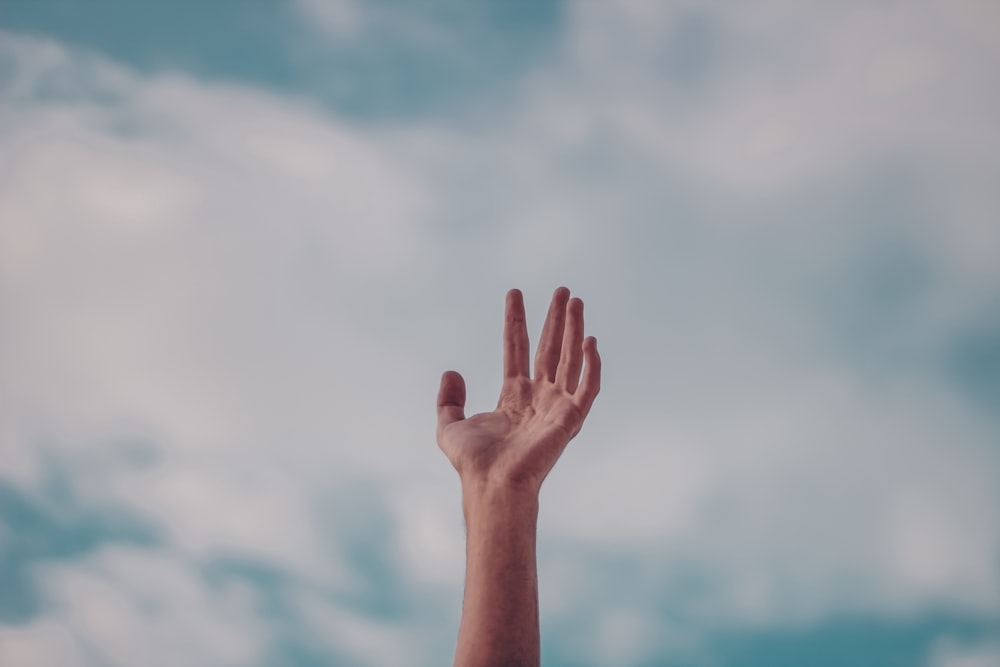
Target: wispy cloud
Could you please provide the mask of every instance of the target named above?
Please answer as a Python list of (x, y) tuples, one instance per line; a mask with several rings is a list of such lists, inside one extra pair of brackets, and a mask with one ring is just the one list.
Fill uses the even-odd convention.
[[(186, 664), (431, 664), (448, 656), (460, 603), (462, 537), (456, 480), (434, 445), (431, 403), (439, 371), (455, 366), (469, 378), (472, 408), (489, 409), (498, 373), (499, 295), (512, 284), (524, 288), (534, 324), (552, 287), (565, 282), (583, 295), (607, 362), (606, 387), (586, 429), (545, 484), (540, 557), (547, 654), (553, 663), (637, 664), (670, 658), (743, 665), (729, 651), (787, 642), (822, 648), (870, 621), (890, 651), (948, 665), (989, 657), (1000, 605), (996, 422), (998, 323), (997, 91), (988, 85), (999, 56), (988, 3), (849, 4), (819, 8), (776, 2), (743, 7), (584, 3), (567, 6), (532, 55), (490, 90), (461, 82), (418, 115), (394, 116), (336, 107), (311, 85), (271, 87), (186, 73), (182, 65), (149, 70), (48, 39), (6, 33), (0, 41), (4, 112), (0, 132), (0, 475), (0, 559), (20, 574), (3, 582), (0, 600), (30, 590), (35, 607), (1, 604), (0, 653), (20, 664), (175, 664), (165, 646), (184, 645)], [(429, 29), (444, 59), (471, 48), (445, 15), (299, 3), (314, 38), (325, 31), (335, 50), (377, 32), (405, 52)], [(75, 531), (89, 532), (87, 548), (60, 547)], [(492, 20), (466, 16), (485, 35), (499, 30)]]

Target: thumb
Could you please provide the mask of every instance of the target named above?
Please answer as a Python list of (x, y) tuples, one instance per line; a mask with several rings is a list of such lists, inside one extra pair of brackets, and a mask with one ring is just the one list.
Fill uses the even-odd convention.
[(442, 376), (437, 401), (438, 431), (451, 423), (465, 419), (464, 409), (466, 400), (466, 390), (464, 378), (457, 371), (446, 371)]

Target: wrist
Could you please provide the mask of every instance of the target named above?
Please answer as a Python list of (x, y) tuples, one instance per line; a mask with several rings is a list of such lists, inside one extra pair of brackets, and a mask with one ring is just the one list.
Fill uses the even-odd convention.
[(503, 517), (514, 517), (522, 520), (529, 519), (533, 522), (537, 519), (539, 490), (537, 485), (522, 482), (507, 480), (473, 479), (462, 479), (463, 508), (467, 522), (476, 521), (481, 517), (489, 517), (496, 519)]

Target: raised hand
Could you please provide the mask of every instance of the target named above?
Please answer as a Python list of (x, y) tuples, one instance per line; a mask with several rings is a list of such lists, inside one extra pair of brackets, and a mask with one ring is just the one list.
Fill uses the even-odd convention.
[(536, 353), (533, 378), (529, 373), (529, 345), (522, 294), (516, 289), (507, 293), (503, 343), (504, 381), (496, 410), (466, 418), (464, 414), (466, 391), (464, 379), (458, 372), (448, 371), (442, 377), (438, 400), (437, 442), (461, 476), (463, 484), (493, 484), (522, 486), (536, 492), (570, 440), (578, 433), (598, 393), (600, 384), (600, 359), (594, 337), (584, 338), (583, 303), (579, 298), (570, 298), (570, 291), (563, 287), (554, 292)]

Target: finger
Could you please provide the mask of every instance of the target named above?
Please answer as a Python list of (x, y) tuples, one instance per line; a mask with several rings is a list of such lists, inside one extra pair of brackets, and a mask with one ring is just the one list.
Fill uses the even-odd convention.
[(504, 331), (504, 378), (527, 377), (529, 369), (529, 344), (524, 311), (523, 297), (520, 291), (515, 288), (507, 292)]
[(571, 291), (564, 287), (560, 287), (554, 292), (540, 338), (535, 358), (534, 375), (536, 379), (543, 379), (554, 380), (559, 361), (562, 344), (566, 313), (566, 306)]
[(466, 386), (463, 378), (457, 371), (446, 371), (442, 376), (437, 401), (438, 425), (438, 432), (449, 424), (465, 419), (464, 409), (466, 400)]
[(583, 348), (586, 363), (584, 368), (580, 385), (574, 396), (574, 401), (583, 414), (587, 415), (600, 389), (601, 361), (597, 348), (597, 343), (595, 337), (589, 337), (584, 341)]
[(575, 392), (579, 383), (581, 370), (584, 358), (583, 343), (584, 322), (583, 318), (584, 304), (579, 298), (573, 298), (566, 304), (566, 323), (561, 348), (561, 354), (555, 380), (557, 384), (563, 387), (570, 393)]

